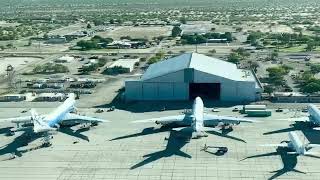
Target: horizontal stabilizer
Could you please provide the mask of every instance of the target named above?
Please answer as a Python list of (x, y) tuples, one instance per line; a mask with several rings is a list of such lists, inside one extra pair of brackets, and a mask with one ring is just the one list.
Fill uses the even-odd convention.
[(320, 144), (307, 144), (306, 146), (307, 148), (311, 148), (320, 147)]
[(295, 155), (300, 154), (297, 152), (286, 152), (288, 153), (286, 154)]
[(10, 118), (4, 119), (0, 119), (0, 123), (2, 121), (16, 123), (30, 122), (32, 121), (32, 117), (30, 116), (21, 116), (23, 117)]
[(72, 113), (68, 113), (63, 119), (64, 120), (78, 120), (92, 122), (90, 121), (105, 122), (111, 122), (107, 120), (106, 120), (93, 117), (85, 116)]
[(185, 131), (183, 132), (190, 131), (188, 132), (193, 131), (193, 128), (192, 127), (179, 127), (171, 129), (174, 131)]
[(246, 118), (242, 118), (229, 116), (224, 116), (209, 114), (204, 114), (204, 121), (219, 121), (227, 123), (231, 123), (238, 124), (241, 122), (253, 123), (254, 122), (259, 122), (259, 121), (251, 119)]
[(201, 127), (202, 131), (208, 132), (211, 131), (215, 131), (215, 129), (211, 127), (202, 127), (202, 129)]
[(320, 155), (320, 152), (312, 152), (308, 151), (310, 152), (305, 152), (304, 155)]

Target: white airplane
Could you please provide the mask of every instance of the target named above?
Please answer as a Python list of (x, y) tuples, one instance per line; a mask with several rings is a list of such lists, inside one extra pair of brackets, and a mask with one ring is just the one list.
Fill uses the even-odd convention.
[(272, 144), (260, 145), (262, 146), (281, 147), (290, 149), (292, 151), (287, 152), (287, 154), (291, 154), (302, 155), (307, 156), (320, 155), (320, 153), (318, 152), (308, 152), (311, 148), (318, 147), (320, 147), (320, 144), (306, 144), (301, 141), (298, 136), (295, 132), (291, 131), (290, 133), (289, 131), (289, 142), (284, 142), (280, 144)]
[(320, 127), (317, 127), (320, 126), (320, 110), (313, 104), (309, 104), (307, 107), (307, 109), (309, 116), (296, 117), (285, 119), (280, 119), (282, 120), (295, 121), (306, 122), (310, 122), (312, 126), (317, 126), (313, 128), (315, 130), (320, 130)]
[(192, 137), (195, 138), (207, 136), (205, 132), (213, 129), (208, 127), (214, 127), (222, 123), (224, 126), (228, 125), (228, 126), (236, 124), (240, 124), (240, 122), (248, 122), (250, 123), (258, 121), (233, 117), (223, 116), (208, 114), (204, 113), (204, 105), (202, 99), (198, 96), (194, 101), (192, 111), (190, 114), (179, 115), (175, 116), (170, 116), (158, 118), (149, 119), (145, 120), (134, 121), (133, 123), (154, 122), (163, 126), (177, 127), (172, 129), (177, 131), (184, 130), (190, 130), (194, 133)]
[(2, 121), (10, 121), (13, 123), (17, 124), (17, 130), (25, 129), (22, 127), (20, 127), (20, 124), (33, 124), (33, 129), (34, 133), (39, 133), (43, 132), (56, 131), (60, 126), (60, 124), (64, 123), (67, 121), (73, 121), (75, 125), (75, 123), (81, 123), (104, 122), (108, 122), (110, 121), (79, 115), (74, 113), (70, 113), (72, 112), (76, 109), (75, 104), (75, 96), (74, 94), (70, 94), (68, 98), (57, 108), (51, 113), (47, 114), (39, 115), (36, 111), (35, 109), (31, 109), (31, 116), (20, 117), (14, 118), (2, 119)]

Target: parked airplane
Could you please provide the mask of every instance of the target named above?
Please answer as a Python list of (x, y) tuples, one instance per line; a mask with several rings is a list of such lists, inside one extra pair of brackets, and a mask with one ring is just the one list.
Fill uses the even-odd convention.
[(232, 117), (207, 114), (204, 113), (204, 105), (202, 99), (198, 96), (194, 101), (192, 111), (190, 114), (163, 117), (144, 120), (134, 121), (134, 123), (150, 122), (154, 122), (163, 126), (177, 127), (172, 129), (177, 131), (184, 130), (190, 130), (195, 133), (192, 138), (204, 137), (202, 136), (207, 136), (205, 132), (213, 129), (208, 127), (214, 127), (222, 123), (225, 126), (229, 126), (236, 124), (240, 124), (240, 122), (257, 122), (253, 120)]
[(108, 122), (108, 121), (91, 117), (84, 116), (73, 113), (70, 112), (72, 112), (76, 109), (75, 104), (75, 96), (74, 94), (70, 94), (68, 98), (65, 100), (63, 104), (62, 104), (51, 113), (41, 115), (37, 113), (35, 109), (31, 109), (31, 116), (19, 117), (15, 118), (1, 119), (5, 121), (10, 121), (13, 123), (17, 124), (17, 129), (15, 130), (20, 130), (24, 129), (24, 127), (20, 127), (20, 124), (33, 124), (33, 129), (34, 133), (38, 133), (45, 132), (55, 131), (59, 128), (62, 123), (66, 123), (68, 121), (72, 121), (73, 124), (83, 123), (104, 122)]
[(304, 122), (310, 122), (312, 126), (314, 126), (313, 130), (320, 130), (320, 110), (313, 104), (309, 104), (307, 107), (307, 109), (309, 116), (296, 117), (285, 119), (280, 119), (283, 120), (293, 121)]
[(264, 146), (270, 146), (287, 148), (291, 151), (287, 152), (287, 154), (292, 154), (308, 156), (320, 155), (320, 153), (318, 152), (310, 152), (309, 150), (312, 148), (316, 147), (320, 147), (320, 144), (306, 144), (301, 141), (298, 136), (294, 131), (290, 131), (292, 132), (289, 132), (289, 142), (284, 142), (280, 144), (271, 144), (261, 145)]

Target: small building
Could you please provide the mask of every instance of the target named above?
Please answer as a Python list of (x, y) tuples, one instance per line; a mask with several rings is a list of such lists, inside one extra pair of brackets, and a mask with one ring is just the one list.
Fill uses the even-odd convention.
[(198, 96), (204, 99), (216, 100), (219, 101), (248, 102), (259, 100), (263, 91), (263, 89), (259, 81), (252, 71), (237, 68), (236, 64), (231, 63), (218, 59), (195, 53), (186, 53), (179, 56), (175, 57), (150, 65), (140, 80), (131, 80), (125, 82), (125, 100), (192, 100)]
[(131, 43), (126, 41), (115, 41), (113, 42), (108, 44), (107, 47), (107, 48), (118, 49), (126, 49), (131, 48)]
[(33, 101), (45, 101), (50, 102), (59, 101), (63, 101), (66, 97), (66, 95), (62, 93), (42, 93), (38, 95)]
[(208, 39), (208, 41), (206, 42), (211, 43), (225, 43), (229, 41), (225, 38), (218, 38), (216, 39)]
[(6, 95), (0, 96), (0, 102), (17, 102), (26, 100), (26, 95), (22, 94), (8, 94)]
[(56, 63), (69, 63), (73, 61), (74, 61), (75, 58), (71, 56), (66, 55), (64, 56), (63, 56), (59, 58), (54, 61)]
[(127, 72), (125, 73), (129, 73), (132, 72), (134, 68), (136, 63), (139, 62), (139, 58), (135, 59), (120, 59), (116, 61), (111, 65), (107, 68), (110, 69), (117, 67), (121, 67)]
[(288, 103), (320, 103), (320, 95), (318, 94), (312, 95), (308, 95), (297, 92), (274, 92), (272, 96), (272, 100), (273, 102)]
[(67, 42), (67, 41), (66, 37), (60, 36), (51, 36), (47, 41), (48, 44), (63, 44)]

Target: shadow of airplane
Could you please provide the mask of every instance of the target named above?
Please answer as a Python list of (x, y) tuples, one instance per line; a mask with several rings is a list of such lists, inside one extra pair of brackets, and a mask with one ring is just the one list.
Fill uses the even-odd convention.
[(186, 134), (185, 132), (183, 136), (179, 135), (178, 136), (178, 132), (172, 131), (170, 131), (169, 139), (168, 137), (167, 140), (168, 142), (166, 148), (163, 150), (148, 154), (143, 156), (145, 159), (142, 161), (136, 164), (130, 168), (131, 170), (134, 169), (141, 167), (145, 165), (156, 161), (162, 158), (166, 157), (170, 157), (174, 155), (183, 157), (187, 158), (191, 158), (191, 156), (181, 150), (181, 148), (185, 146), (189, 141), (192, 135), (191, 133)]
[(6, 136), (11, 133), (11, 129), (14, 127), (7, 127), (3, 128), (0, 128), (0, 134), (5, 134)]
[(142, 136), (154, 134), (164, 132), (169, 131), (172, 129), (168, 127), (154, 128), (156, 127), (150, 127), (143, 129), (141, 132), (127, 135), (114, 138), (108, 141), (110, 141), (119, 140), (129, 138)]
[(27, 152), (24, 150), (19, 150), (19, 148), (26, 146), (30, 143), (39, 138), (39, 136), (30, 136), (30, 132), (28, 131), (24, 131), (22, 134), (14, 138), (12, 142), (6, 145), (1, 147), (0, 152), (0, 156), (9, 153), (11, 153), (19, 157), (21, 157), (24, 152)]
[(263, 157), (274, 156), (280, 155), (283, 164), (283, 168), (272, 172), (270, 173), (276, 173), (269, 178), (271, 180), (279, 177), (288, 172), (293, 172), (306, 174), (306, 173), (295, 169), (295, 168), (297, 164), (297, 154), (290, 154), (286, 153), (291, 150), (290, 149), (281, 147), (278, 147), (275, 152), (268, 153), (251, 156), (245, 158), (239, 161), (247, 160), (245, 159), (247, 159)]
[(90, 127), (83, 128), (75, 130), (72, 129), (72, 127), (64, 127), (60, 129), (59, 128), (59, 132), (60, 132), (67, 135), (82, 139), (83, 140), (90, 142), (89, 141), (89, 137), (81, 133), (88, 131), (89, 129), (90, 131)]
[(309, 142), (313, 144), (320, 144), (320, 134), (318, 130), (316, 130), (312, 129), (313, 126), (309, 123), (311, 122), (296, 122), (290, 125), (292, 127), (277, 130), (264, 133), (264, 135), (268, 135), (280, 133), (284, 133), (292, 131), (301, 131)]
[(226, 138), (238, 141), (245, 143), (246, 143), (246, 141), (242, 139), (232, 136), (228, 135), (229, 132), (232, 132), (230, 131), (226, 131), (226, 132), (222, 130), (222, 132), (220, 133), (216, 131), (212, 130), (213, 131), (205, 131), (209, 134), (210, 134)]

